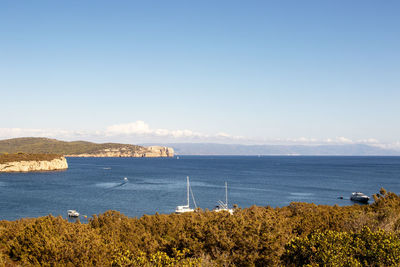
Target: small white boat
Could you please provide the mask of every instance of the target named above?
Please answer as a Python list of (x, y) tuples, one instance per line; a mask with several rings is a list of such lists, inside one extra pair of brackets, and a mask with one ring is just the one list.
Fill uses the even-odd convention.
[(68, 217), (79, 217), (79, 213), (75, 210), (69, 210), (67, 211)]
[[(175, 210), (175, 213), (179, 214), (189, 212), (194, 212), (194, 209), (191, 209), (190, 206), (189, 198), (190, 190), (189, 178), (187, 175), (187, 204), (185, 205), (177, 206)], [(193, 201), (194, 199), (193, 195), (192, 193)]]
[(179, 214), (189, 212), (194, 212), (194, 209), (192, 209), (187, 205), (183, 205), (181, 206), (177, 206), (175, 210), (175, 213)]
[(353, 201), (363, 203), (368, 203), (368, 202), (370, 198), (366, 195), (360, 192), (353, 192), (350, 198)]
[(232, 216), (233, 212), (233, 209), (229, 209), (228, 205), (228, 201), (227, 186), (227, 182), (225, 182), (225, 203), (220, 200), (219, 199), (218, 204), (213, 211), (217, 212), (226, 211), (230, 213)]

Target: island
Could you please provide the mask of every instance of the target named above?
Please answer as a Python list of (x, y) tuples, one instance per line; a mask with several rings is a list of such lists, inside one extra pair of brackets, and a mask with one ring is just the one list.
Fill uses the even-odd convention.
[(70, 142), (47, 138), (35, 137), (25, 137), (23, 138), (17, 138), (2, 140), (0, 140), (0, 153), (16, 153), (20, 152), (32, 154), (55, 154), (62, 155), (65, 157), (152, 157), (174, 157), (174, 149), (170, 147), (158, 146), (151, 146), (147, 147), (138, 145), (114, 143), (100, 143), (102, 144), (84, 141), (72, 141)]
[(41, 171), (45, 171), (64, 170), (68, 168), (68, 164), (66, 158), (61, 155), (55, 154), (32, 154), (20, 153), (10, 154), (6, 153), (0, 155), (0, 172), (22, 172)]

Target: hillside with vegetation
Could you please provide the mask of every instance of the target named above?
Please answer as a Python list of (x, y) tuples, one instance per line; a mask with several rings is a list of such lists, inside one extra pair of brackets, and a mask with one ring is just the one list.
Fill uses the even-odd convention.
[(107, 143), (99, 144), (90, 142), (82, 141), (71, 141), (73, 142), (60, 141), (55, 139), (26, 137), (27, 138), (16, 138), (4, 140), (0, 140), (0, 153), (18, 153), (18, 152), (39, 154), (43, 153), (52, 154), (60, 154), (65, 155), (72, 154), (97, 153), (105, 149), (114, 149), (127, 148), (133, 151), (138, 151), (145, 148), (140, 146), (135, 145), (112, 143)]
[(75, 141), (69, 142), (46, 138), (36, 138), (29, 137), (25, 138), (17, 138), (4, 140), (0, 140), (0, 153), (18, 153), (41, 154), (59, 154), (72, 157), (174, 157), (174, 150), (170, 147), (154, 146), (146, 147), (128, 144), (108, 143), (99, 144), (85, 141)]
[(374, 195), (374, 203), (370, 205), (330, 206), (301, 203), (292, 203), (284, 208), (256, 207), (236, 209), (233, 216), (226, 212), (199, 211), (194, 213), (144, 216), (140, 218), (129, 218), (116, 211), (110, 211), (93, 217), (86, 223), (71, 223), (60, 217), (49, 216), (38, 218), (0, 222), (0, 265), (19, 266), (53, 266), (57, 265), (82, 266), (281, 266), (400, 266), (400, 197), (381, 188), (380, 193)]

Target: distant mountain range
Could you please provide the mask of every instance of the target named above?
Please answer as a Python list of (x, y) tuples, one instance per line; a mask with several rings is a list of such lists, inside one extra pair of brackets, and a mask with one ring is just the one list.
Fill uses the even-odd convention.
[[(386, 156), (400, 156), (400, 151), (390, 150), (363, 144), (331, 145), (251, 145), (229, 144), (203, 143), (170, 143), (162, 145), (174, 148), (176, 155), (332, 155), (355, 156), (365, 156), (369, 155)], [(147, 146), (151, 144), (143, 144)]]

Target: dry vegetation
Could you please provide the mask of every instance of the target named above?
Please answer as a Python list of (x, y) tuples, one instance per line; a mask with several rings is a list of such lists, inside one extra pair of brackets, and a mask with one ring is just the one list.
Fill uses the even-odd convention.
[(54, 139), (44, 138), (13, 138), (15, 139), (0, 140), (0, 153), (19, 153), (17, 152), (32, 153), (38, 154), (45, 153), (59, 154), (66, 155), (76, 154), (91, 153), (95, 153), (103, 150), (109, 148), (111, 149), (116, 148), (120, 148), (124, 147), (132, 151), (137, 151), (144, 148), (140, 146), (112, 143), (97, 144), (95, 143), (80, 141), (67, 142)]
[(271, 266), (283, 265), (292, 266), (312, 265), (345, 266), (391, 266), (400, 266), (400, 197), (393, 193), (388, 193), (383, 189), (375, 197), (375, 203), (363, 206), (357, 205), (344, 207), (332, 206), (318, 206), (313, 204), (295, 203), (283, 208), (253, 207), (246, 209), (237, 209), (233, 215), (204, 211), (196, 213), (144, 216), (139, 219), (127, 217), (115, 211), (109, 211), (93, 218), (86, 224), (68, 222), (60, 217), (49, 216), (40, 218), (0, 222), (0, 265), (31, 265), (52, 266), (56, 265), (85, 266)]
[(18, 153), (10, 154), (6, 153), (4, 154), (0, 154), (0, 164), (2, 164), (10, 162), (31, 161), (50, 161), (54, 159), (62, 157), (62, 155), (56, 154), (34, 154)]

